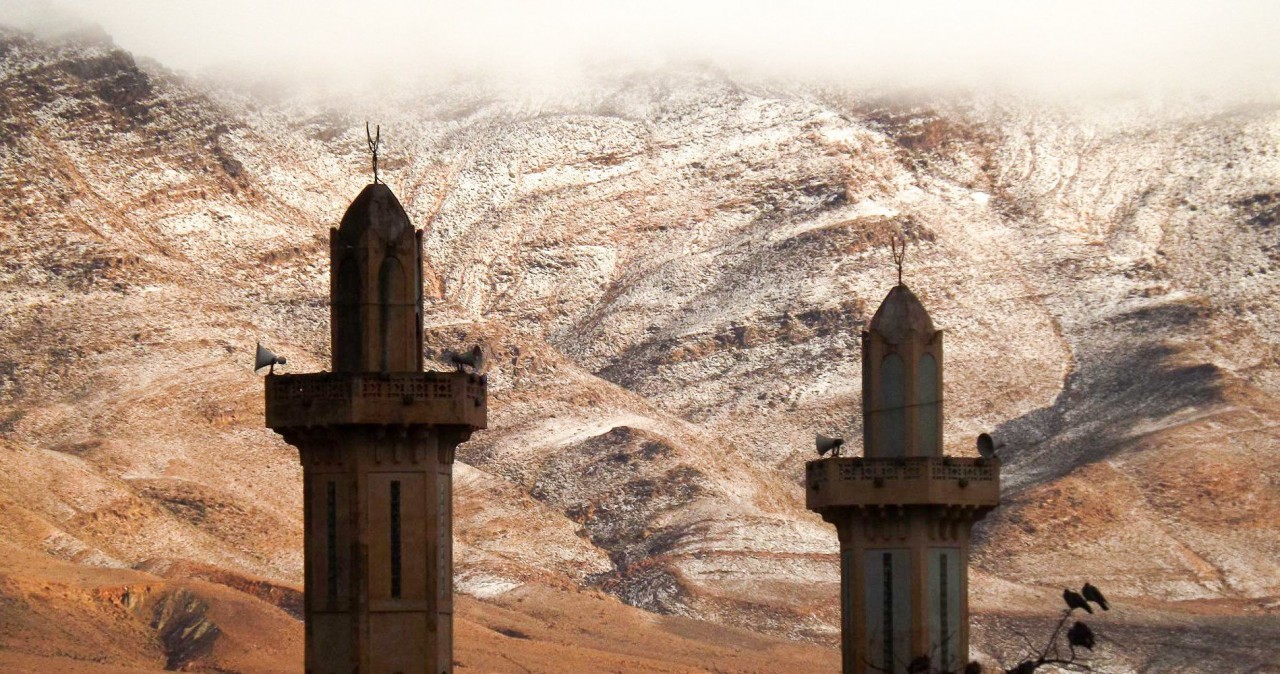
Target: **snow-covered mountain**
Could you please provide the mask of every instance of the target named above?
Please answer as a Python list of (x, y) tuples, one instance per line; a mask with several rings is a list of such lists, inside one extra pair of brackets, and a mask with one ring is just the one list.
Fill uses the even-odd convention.
[[(1102, 666), (1114, 671), (1249, 671), (1280, 664), (1270, 642), (1280, 635), (1280, 304), (1280, 106), (1127, 100), (1073, 107), (1006, 98), (904, 98), (749, 80), (704, 68), (599, 74), (575, 90), (540, 96), (472, 84), (323, 104), (192, 81), (135, 60), (101, 35), (48, 40), (0, 29), (0, 552), (0, 660), (13, 666), (176, 667), (262, 671), (300, 669), (301, 491), (295, 452), (263, 427), (261, 386), (250, 365), (257, 339), (288, 355), (290, 371), (320, 370), (328, 363), (327, 232), (368, 178), (364, 118), (383, 125), (383, 176), (427, 235), (428, 354), (480, 341), (495, 355), (489, 429), (462, 448), (457, 469), (457, 582), (471, 626), (459, 636), (460, 663), (488, 671), (615, 665), (629, 671), (683, 671), (715, 661), (738, 672), (835, 668), (838, 582), (835, 533), (804, 509), (800, 478), (815, 432), (859, 437), (859, 331), (895, 280), (886, 241), (899, 231), (910, 241), (905, 278), (947, 333), (945, 433), (948, 452), (966, 454), (984, 429), (1005, 442), (1006, 503), (982, 525), (974, 562), (975, 648), (1010, 659), (1023, 647), (1010, 628), (1052, 615), (1061, 586), (1089, 580), (1105, 588), (1117, 607), (1098, 627), (1114, 637)], [(492, 662), (476, 644), (502, 639), (514, 662)], [(256, 633), (292, 635), (254, 645)]]

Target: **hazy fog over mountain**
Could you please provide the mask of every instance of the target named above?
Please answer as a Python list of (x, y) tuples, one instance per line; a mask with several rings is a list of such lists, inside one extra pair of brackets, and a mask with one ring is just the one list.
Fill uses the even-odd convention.
[(48, 28), (71, 19), (99, 24), (125, 49), (189, 73), (227, 72), (375, 91), (380, 85), (480, 74), (523, 81), (530, 77), (561, 83), (601, 64), (644, 66), (691, 62), (784, 80), (892, 88), (1033, 92), (1043, 95), (1092, 98), (1140, 94), (1275, 96), (1280, 72), (1280, 51), (1274, 45), (1274, 27), (1280, 24), (1280, 6), (1264, 0), (1218, 3), (1201, 0), (1171, 0), (1159, 3), (1097, 0), (1037, 2), (919, 0), (905, 3), (817, 0), (784, 3), (720, 0), (605, 3), (576, 0), (537, 2), (466, 2), (391, 0), (358, 3), (323, 1), (176, 3), (141, 0), (8, 0), (0, 6), (0, 21)]

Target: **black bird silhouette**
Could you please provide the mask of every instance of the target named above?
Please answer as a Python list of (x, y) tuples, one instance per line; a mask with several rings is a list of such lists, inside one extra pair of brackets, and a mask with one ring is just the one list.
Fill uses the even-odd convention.
[(982, 670), (982, 666), (976, 661), (970, 661), (963, 670), (963, 674), (981, 674)]
[(1094, 633), (1084, 622), (1076, 621), (1067, 633), (1069, 643), (1074, 647), (1081, 647), (1092, 650), (1097, 642)]
[(1036, 662), (1032, 660), (1028, 660), (1021, 663), (1009, 670), (1007, 670), (1008, 674), (1033, 674), (1038, 666)]
[(1073, 609), (1080, 608), (1091, 614), (1094, 613), (1086, 600), (1080, 594), (1069, 589), (1064, 589), (1063, 594), (1063, 598), (1069, 609)]
[(907, 670), (907, 674), (928, 674), (931, 668), (931, 658), (927, 655), (916, 656), (908, 665)]
[(1087, 582), (1082, 589), (1082, 595), (1087, 600), (1097, 604), (1105, 611), (1109, 611), (1109, 606), (1106, 599), (1099, 589)]

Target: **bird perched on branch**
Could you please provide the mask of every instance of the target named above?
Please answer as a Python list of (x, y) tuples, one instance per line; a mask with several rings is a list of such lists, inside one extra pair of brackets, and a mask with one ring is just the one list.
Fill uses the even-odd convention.
[(1038, 665), (1034, 660), (1027, 660), (1008, 670), (1007, 671), (1008, 674), (1034, 674), (1035, 671)]
[(932, 667), (931, 658), (927, 655), (921, 655), (913, 659), (908, 665), (907, 670), (907, 674), (928, 674)]
[(1099, 589), (1087, 582), (1082, 589), (1082, 596), (1087, 600), (1097, 604), (1105, 611), (1109, 611), (1109, 606), (1106, 599)]
[(1069, 589), (1064, 589), (1063, 594), (1063, 598), (1069, 609), (1074, 609), (1078, 608), (1083, 609), (1092, 615), (1093, 612), (1087, 601), (1080, 594)]
[(1084, 622), (1076, 621), (1068, 631), (1067, 634), (1068, 642), (1074, 647), (1082, 647), (1092, 651), (1097, 641), (1094, 634), (1090, 628)]

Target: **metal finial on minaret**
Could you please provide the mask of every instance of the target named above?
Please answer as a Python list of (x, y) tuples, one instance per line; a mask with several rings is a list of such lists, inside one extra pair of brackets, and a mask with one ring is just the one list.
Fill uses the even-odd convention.
[(380, 145), (380, 125), (376, 125), (374, 133), (370, 133), (370, 126), (368, 121), (366, 121), (366, 133), (368, 141), (368, 146), (372, 156), (372, 164), (374, 180), (375, 185), (379, 182), (378, 173), (378, 153)]
[(905, 237), (898, 235), (894, 235), (891, 239), (891, 249), (894, 262), (897, 268), (898, 280), (898, 285), (902, 285), (903, 264), (905, 259), (906, 243)]

